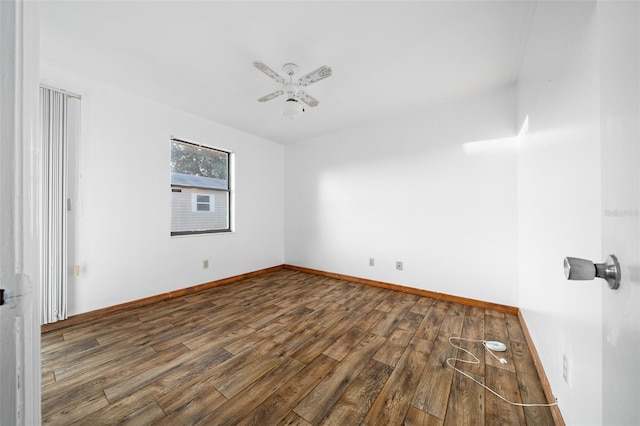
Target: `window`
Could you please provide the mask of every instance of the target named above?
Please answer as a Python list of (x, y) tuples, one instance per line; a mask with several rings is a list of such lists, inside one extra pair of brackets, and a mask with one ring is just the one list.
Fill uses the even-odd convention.
[(171, 139), (171, 235), (182, 235), (221, 232), (231, 231), (231, 221), (230, 160), (231, 154), (225, 151), (211, 148), (175, 139)]
[(212, 212), (214, 207), (212, 204), (212, 199), (215, 200), (215, 195), (195, 194), (195, 192), (192, 196), (192, 212)]

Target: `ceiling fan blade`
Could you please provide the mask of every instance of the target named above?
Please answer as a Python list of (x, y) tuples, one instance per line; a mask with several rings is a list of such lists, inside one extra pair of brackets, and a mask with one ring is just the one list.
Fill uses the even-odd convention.
[(329, 66), (323, 65), (317, 69), (301, 77), (297, 83), (301, 86), (307, 86), (312, 84), (316, 82), (331, 76), (333, 72)]
[(285, 79), (266, 65), (264, 63), (257, 61), (256, 60), (253, 64), (256, 68), (264, 73), (279, 83), (283, 84), (285, 83)]
[(319, 105), (319, 101), (314, 98), (305, 92), (301, 90), (300, 90), (298, 94), (300, 100), (306, 104), (311, 107), (315, 107)]
[(283, 94), (283, 90), (280, 90), (273, 92), (258, 99), (258, 102), (266, 102), (271, 100)]

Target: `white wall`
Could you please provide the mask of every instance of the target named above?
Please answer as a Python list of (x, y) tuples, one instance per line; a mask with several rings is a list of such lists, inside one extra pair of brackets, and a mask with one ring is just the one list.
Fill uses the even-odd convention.
[[(528, 116), (528, 131), (524, 131), (519, 144), (518, 165), (519, 197), (519, 305), (529, 328), (565, 420), (569, 424), (600, 424), (602, 417), (602, 347), (600, 339), (602, 324), (601, 301), (602, 281), (566, 281), (563, 272), (563, 257), (572, 256), (601, 261), (601, 176), (599, 122), (599, 72), (596, 7), (594, 2), (539, 2), (537, 8), (518, 83), (518, 120), (521, 124)], [(562, 373), (562, 354), (569, 356), (569, 384), (565, 383)]]
[[(72, 315), (218, 279), (283, 264), (283, 182), (284, 170), (283, 147), (177, 110), (115, 87), (42, 64), (42, 83), (82, 95), (81, 140), (79, 150), (79, 191), (76, 197), (76, 262), (81, 268), (80, 276), (69, 284), (69, 314)], [(169, 171), (170, 153), (169, 140), (172, 136), (235, 152), (236, 166), (235, 181), (236, 197), (234, 233), (170, 237), (170, 190)], [(209, 259), (209, 269), (203, 269), (202, 261)]]
[[(381, 120), (307, 142), (287, 146), (285, 150), (285, 263), (509, 305), (517, 306), (517, 186), (515, 89), (507, 86), (489, 93), (415, 112), (403, 118)], [(404, 271), (395, 270), (395, 260), (404, 261)], [(368, 266), (369, 257), (375, 258), (375, 267)]]

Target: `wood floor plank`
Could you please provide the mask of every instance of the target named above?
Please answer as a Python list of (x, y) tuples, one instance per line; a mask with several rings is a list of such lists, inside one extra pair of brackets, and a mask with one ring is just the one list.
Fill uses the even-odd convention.
[[(459, 361), (456, 363), (456, 367), (469, 374), (484, 377), (485, 354), (486, 352), (484, 347), (480, 341), (484, 340), (484, 314), (481, 316), (466, 316), (463, 325), (460, 337), (476, 341), (456, 340), (452, 342), (473, 354), (478, 358), (479, 362), (476, 364)], [(473, 361), (472, 357), (462, 351), (458, 351), (457, 358), (467, 361)]]
[(170, 299), (163, 302), (163, 306), (152, 306), (152, 308), (146, 311), (146, 313), (138, 316), (137, 318), (142, 322), (148, 322), (160, 318), (166, 318), (166, 316), (171, 314), (182, 309), (185, 301), (180, 299)]
[(526, 375), (532, 377), (537, 377), (537, 371), (532, 357), (525, 343), (515, 342), (510, 342), (511, 351), (515, 368), (518, 374)]
[(496, 311), (489, 309), (484, 309), (485, 315), (487, 315), (499, 318), (504, 318), (505, 316), (505, 314), (501, 312)]
[(323, 355), (319, 355), (301, 371), (259, 405), (245, 417), (239, 421), (239, 425), (265, 425), (276, 424), (282, 420), (308, 393), (312, 389), (331, 371), (334, 369), (338, 362), (332, 358)]
[(159, 387), (158, 394), (168, 389), (163, 383), (169, 382), (174, 386), (206, 369), (210, 366), (216, 366), (230, 359), (230, 354), (221, 347), (214, 351), (207, 350), (193, 351), (183, 354), (162, 364), (157, 364), (152, 367), (113, 386), (105, 388), (104, 392), (110, 402), (113, 402), (133, 394), (138, 390), (142, 388), (149, 390), (155, 386)]
[(187, 324), (175, 325), (173, 329), (163, 333), (151, 341), (150, 344), (158, 353), (176, 345), (176, 340), (180, 340), (181, 343), (192, 338), (194, 338), (201, 334), (209, 321), (203, 318), (199, 318)]
[(434, 299), (427, 297), (421, 297), (412, 308), (411, 311), (412, 312), (418, 313), (424, 316), (428, 311), (432, 305), (434, 301)]
[(281, 326), (286, 327), (296, 323), (301, 320), (307, 317), (307, 316), (314, 311), (304, 306), (300, 306), (296, 308), (291, 310), (287, 313), (277, 318), (276, 317), (276, 322)]
[(468, 311), (467, 315), (472, 317), (483, 318), (485, 314), (485, 310), (479, 307), (471, 306)]
[(151, 401), (149, 404), (123, 418), (118, 424), (121, 426), (131, 425), (129, 426), (140, 426), (156, 424), (159, 420), (165, 417), (165, 414), (155, 401)]
[[(518, 374), (518, 384), (522, 400), (525, 403), (533, 404), (546, 403), (544, 392), (540, 384), (540, 381), (537, 375), (531, 376), (524, 374)], [(524, 407), (524, 412), (527, 425), (536, 426), (546, 426), (553, 425), (554, 421), (550, 410), (546, 407), (531, 406), (533, 407)]]
[(376, 309), (373, 309), (368, 312), (364, 312), (359, 310), (357, 313), (353, 313), (348, 317), (350, 321), (351, 320), (357, 321), (357, 325), (362, 328), (367, 330), (367, 332), (370, 332), (372, 328), (376, 326), (385, 316), (385, 313)]
[(369, 410), (379, 392), (393, 370), (393, 368), (387, 365), (374, 360), (371, 360), (354, 381), (346, 390), (333, 407), (327, 416), (323, 419), (321, 424), (326, 425), (356, 425), (361, 423), (364, 417)]
[(316, 320), (317, 324), (326, 327), (330, 327), (339, 322), (346, 316), (350, 313), (344, 309), (342, 305), (336, 302), (334, 302), (325, 306), (322, 310), (322, 314)]
[(154, 356), (152, 361), (144, 359), (131, 358), (125, 363), (121, 363), (116, 366), (113, 366), (106, 372), (99, 373), (88, 378), (84, 376), (75, 376), (60, 382), (56, 382), (42, 388), (42, 409), (43, 413), (50, 412), (73, 406), (87, 395), (92, 393), (99, 392), (104, 395), (104, 389), (148, 369), (153, 364), (166, 362), (187, 351), (186, 347), (180, 344)]
[[(231, 374), (227, 372), (216, 380), (215, 385), (218, 390), (227, 398), (231, 398), (255, 381), (267, 374), (274, 367), (286, 360), (298, 349), (306, 345), (316, 334), (315, 330), (309, 328), (303, 332), (296, 334), (291, 334), (285, 330), (279, 331), (288, 338), (280, 343), (276, 349), (268, 352), (258, 358), (254, 358), (247, 362), (242, 366), (238, 365), (236, 370)], [(274, 334), (274, 339), (278, 338)]]
[(255, 362), (259, 362), (262, 358), (266, 356), (270, 357), (279, 353), (280, 346), (289, 340), (293, 335), (285, 330), (280, 330), (271, 337), (262, 341), (253, 348), (244, 351), (230, 358), (215, 368), (215, 374), (217, 378), (214, 383), (219, 391), (224, 394), (228, 388), (230, 393), (234, 394), (234, 384), (236, 380), (243, 380), (245, 372), (251, 372), (251, 365)]
[[(500, 399), (496, 396), (489, 392), (486, 392), (485, 413), (485, 424), (492, 424), (526, 425), (526, 421), (522, 407), (512, 405)], [(493, 366), (485, 365), (486, 379), (486, 385), (505, 398), (510, 401), (518, 403), (522, 402), (516, 377), (514, 373)]]
[(416, 331), (415, 336), (416, 337), (426, 341), (430, 344), (434, 342), (439, 332), (443, 320), (446, 315), (446, 311), (437, 307), (437, 303), (433, 303)]
[(397, 312), (390, 311), (386, 313), (380, 321), (376, 325), (371, 331), (373, 333), (383, 337), (388, 337), (395, 329), (402, 318), (398, 318)]
[(53, 372), (49, 371), (48, 372), (44, 372), (41, 377), (41, 385), (44, 387), (55, 382), (55, 376)]
[(364, 312), (369, 312), (374, 310), (384, 299), (391, 291), (379, 288), (374, 288), (362, 285), (359, 289), (359, 294), (360, 298), (364, 300), (363, 304), (359, 306), (357, 310)]
[(506, 366), (489, 356), (480, 343), (460, 342), (480, 358), (478, 366), (458, 363), (458, 367), (512, 399), (539, 402), (545, 398), (518, 317), (480, 308), (283, 268), (267, 274), (146, 305), (92, 317), (85, 322), (58, 328), (42, 334), (42, 423), (57, 425), (142, 424), (185, 425), (189, 424), (296, 425), (495, 424), (550, 425), (553, 419), (547, 407), (518, 408), (505, 403), (448, 367), (443, 362), (456, 351), (448, 343), (448, 336), (504, 341), (509, 350), (498, 354), (508, 359)]
[[(506, 344), (507, 350), (504, 352), (497, 353), (495, 357), (490, 354), (485, 354), (485, 364), (491, 366), (507, 370), (512, 373), (515, 373), (515, 366), (513, 360), (512, 352), (504, 314), (502, 316), (490, 315), (485, 315), (485, 340), (498, 341)], [(507, 363), (501, 363), (498, 358), (502, 358), (506, 359)]]
[(58, 411), (48, 411), (43, 413), (42, 422), (44, 424), (60, 425), (65, 424), (70, 424), (84, 417), (88, 414), (92, 413), (102, 408), (110, 406), (108, 401), (102, 392), (98, 392), (92, 394), (86, 395), (80, 400), (75, 403), (72, 408), (67, 407)]
[(359, 287), (353, 289), (348, 296), (343, 300), (343, 304), (344, 308), (350, 311), (355, 310), (362, 310), (362, 307), (366, 305), (367, 300), (362, 298), (358, 296)]
[(138, 392), (127, 396), (113, 403), (109, 403), (108, 406), (103, 407), (95, 411), (87, 413), (85, 416), (75, 421), (65, 420), (67, 421), (57, 424), (64, 425), (82, 425), (103, 424), (107, 425), (116, 424), (132, 413), (141, 409), (145, 406), (157, 396), (155, 390), (149, 390), (143, 389)]
[[(403, 423), (404, 426), (439, 426), (443, 425), (443, 421), (433, 416), (418, 409), (416, 407), (410, 406), (405, 419)], [(460, 423), (461, 426), (464, 423)]]
[(221, 346), (225, 346), (243, 338), (253, 334), (256, 331), (250, 327), (237, 323), (233, 324), (226, 324), (226, 327), (219, 327), (213, 328), (208, 331), (203, 330), (201, 333), (187, 340), (183, 341), (183, 344), (192, 350), (196, 349), (206, 344), (208, 345), (212, 340), (217, 340), (217, 344)]
[(258, 330), (276, 321), (276, 319), (284, 315), (290, 311), (292, 307), (281, 307), (274, 305), (265, 308), (259, 313), (252, 315), (256, 319), (249, 323), (247, 325), (255, 330)]
[(456, 357), (457, 351), (449, 342), (450, 333), (443, 331), (437, 337), (422, 374), (412, 401), (412, 405), (421, 410), (439, 419), (444, 420), (447, 407), (452, 380), (455, 371), (447, 365), (447, 359)]
[(183, 404), (170, 411), (166, 411), (167, 415), (158, 421), (158, 425), (174, 426), (177, 425), (189, 425), (196, 424), (211, 413), (215, 409), (225, 403), (228, 400), (219, 392), (213, 386), (198, 393), (194, 396), (190, 395), (188, 400)]
[(323, 355), (329, 356), (339, 361), (340, 361), (354, 348), (367, 333), (365, 329), (355, 326), (349, 329), (343, 334), (335, 340), (333, 344), (323, 351)]
[[(454, 376), (444, 421), (444, 426), (473, 425), (481, 426), (485, 424), (484, 389), (476, 383), (464, 376), (456, 373)], [(484, 384), (484, 377), (469, 373), (477, 380)]]
[(319, 302), (314, 302), (313, 307), (306, 305), (304, 307), (311, 309), (313, 312), (303, 318), (299, 319), (288, 325), (285, 326), (287, 330), (293, 333), (297, 333), (311, 325), (318, 325), (318, 319), (323, 313), (323, 309), (330, 303), (324, 300), (320, 300)]
[(392, 367), (396, 365), (406, 347), (413, 336), (413, 332), (398, 328), (391, 335), (377, 352), (373, 359)]
[[(323, 352), (329, 347), (344, 333), (349, 329), (352, 323), (349, 316), (344, 320), (339, 322), (333, 327), (326, 328), (314, 341), (310, 343), (293, 355), (295, 358), (304, 363), (309, 363), (317, 356)], [(348, 315), (352, 316), (359, 315), (356, 313), (351, 313)]]
[(65, 332), (63, 335), (65, 342), (72, 342), (82, 340), (91, 337), (97, 339), (112, 334), (121, 334), (122, 328), (127, 328), (129, 329), (139, 327), (144, 323), (135, 317), (131, 318), (126, 317), (123, 319), (116, 319), (103, 323), (98, 326), (92, 324), (86, 328), (76, 328), (72, 331)]
[(507, 328), (509, 339), (512, 342), (526, 343), (526, 339), (518, 318), (516, 315), (505, 315), (505, 321)]
[(66, 328), (62, 328), (42, 333), (41, 338), (41, 350), (42, 354), (46, 354), (50, 350), (57, 347), (55, 346), (61, 342), (64, 346), (65, 342), (63, 336), (63, 331), (71, 329), (71, 326)]
[(485, 336), (487, 340), (495, 340), (505, 342), (509, 341), (509, 336), (504, 315), (498, 316), (491, 314), (486, 312), (494, 312), (492, 311), (485, 311)]
[[(43, 353), (41, 357), (41, 364), (44, 369), (51, 369), (55, 370), (60, 369), (59, 366), (67, 367), (70, 365), (75, 365), (79, 362), (85, 360), (90, 357), (104, 353), (104, 348), (112, 343), (100, 342), (100, 338), (91, 336), (81, 340), (76, 339), (56, 344), (56, 349), (47, 348)], [(146, 335), (146, 331), (132, 337), (131, 334), (127, 334), (127, 343), (140, 346), (147, 342), (142, 338)], [(120, 339), (124, 338), (125, 334), (120, 329)], [(117, 347), (120, 345), (114, 345), (111, 347)]]
[(160, 334), (174, 327), (173, 324), (165, 319), (164, 321), (155, 321), (151, 323), (143, 323), (134, 330), (130, 330), (130, 333), (126, 336), (121, 333), (113, 333), (101, 336), (96, 339), (101, 346), (112, 345), (116, 343), (139, 342), (143, 342), (155, 335)]
[(313, 424), (317, 424), (330, 410), (346, 389), (360, 373), (374, 354), (385, 340), (383, 337), (370, 333), (362, 339), (356, 347), (326, 376), (324, 380), (319, 383), (310, 394), (305, 397), (294, 409), (295, 412), (307, 421)]
[(401, 296), (400, 294), (392, 293), (393, 292), (385, 294), (386, 297), (382, 298), (382, 299), (376, 307), (375, 309), (385, 312), (390, 312), (395, 306)]
[[(82, 371), (77, 374), (64, 377), (56, 376), (56, 382), (43, 386), (43, 398), (45, 401), (50, 393), (58, 394), (65, 393), (66, 389), (75, 388), (81, 384), (86, 383), (103, 376), (117, 369), (129, 367), (133, 363), (140, 363), (153, 357), (158, 354), (151, 348), (143, 348), (142, 350), (130, 352), (122, 352), (120, 357), (114, 358), (108, 362), (100, 363), (94, 366), (90, 366), (90, 361), (87, 361), (87, 367)], [(51, 392), (54, 387), (56, 392)], [(67, 396), (67, 400), (71, 396)], [(153, 363), (157, 362), (154, 359)]]
[(181, 395), (189, 394), (194, 389), (199, 389), (214, 385), (219, 379), (225, 375), (231, 375), (245, 365), (250, 364), (252, 360), (258, 358), (262, 355), (276, 348), (279, 343), (285, 340), (287, 336), (287, 332), (274, 333), (279, 337), (272, 341), (267, 338), (264, 339), (255, 346), (255, 352), (251, 349), (247, 349), (239, 353), (218, 365), (207, 370), (197, 377), (183, 383), (159, 398), (159, 404), (165, 411), (175, 409), (175, 406), (171, 406), (172, 402), (178, 400)]
[(365, 417), (364, 422), (369, 425), (384, 424), (400, 424), (404, 419), (425, 366), (431, 345), (428, 341), (414, 337), (408, 345), (389, 378), (378, 395), (371, 408)]
[[(201, 375), (193, 379), (180, 385), (169, 391), (165, 392), (160, 396), (156, 400), (158, 404), (168, 415), (176, 411), (184, 411), (189, 405), (200, 404), (193, 401), (207, 401), (211, 398), (220, 401), (218, 405), (222, 404), (227, 399), (214, 387), (214, 382), (217, 377), (214, 375)], [(206, 414), (207, 410), (213, 408), (205, 406), (198, 409), (203, 418)], [(188, 409), (193, 411), (196, 407), (192, 407)]]
[(292, 357), (287, 357), (275, 367), (275, 368), (262, 375), (259, 379), (241, 392), (236, 394), (211, 412), (198, 422), (204, 425), (219, 424), (238, 424), (236, 423), (247, 414), (242, 410), (238, 410), (238, 407), (254, 407), (260, 404), (292, 377), (298, 373), (306, 366)]
[(48, 365), (59, 361), (64, 362), (61, 359), (69, 355), (99, 346), (100, 344), (97, 339), (91, 336), (83, 340), (71, 344), (63, 339), (61, 334), (60, 339), (49, 344), (45, 342), (41, 342), (44, 346), (41, 356), (41, 361), (43, 365)]
[(311, 426), (311, 424), (301, 417), (294, 412), (292, 410), (280, 423), (279, 421), (278, 426)]
[(441, 332), (445, 332), (455, 336), (459, 336), (463, 325), (467, 307), (459, 304), (451, 303), (448, 307), (446, 311), (446, 315), (443, 319), (441, 327)]
[(397, 328), (401, 329), (415, 333), (415, 332), (424, 318), (425, 314), (417, 313), (410, 310), (398, 324)]
[[(228, 343), (226, 342), (219, 341), (218, 344), (224, 344), (224, 348), (231, 353), (235, 355), (239, 354), (251, 348), (255, 345), (269, 338), (282, 329), (282, 327), (278, 324), (270, 324), (259, 330), (254, 330), (249, 327), (246, 328), (249, 333), (245, 335), (244, 334), (237, 339)], [(207, 341), (209, 345), (211, 344)]]
[(317, 297), (312, 300), (305, 302), (304, 306), (311, 309), (315, 311), (309, 319), (317, 318), (322, 316), (322, 310), (327, 306), (332, 303), (332, 301), (325, 299), (321, 297)]
[(231, 355), (219, 347), (214, 353), (203, 351), (193, 354), (185, 354), (169, 361), (163, 365), (157, 365), (141, 374), (127, 379), (114, 387), (104, 389), (105, 393), (110, 400), (110, 405), (91, 414), (83, 420), (87, 423), (98, 420), (107, 424), (117, 423), (131, 412), (139, 410), (152, 400), (156, 400), (165, 393), (198, 376), (204, 371), (211, 371)]
[[(69, 363), (58, 367), (53, 370), (57, 381), (63, 380), (68, 377), (86, 372), (90, 373), (95, 370), (95, 368), (104, 364), (108, 364), (132, 354), (132, 348), (126, 347), (120, 347), (105, 351), (102, 347), (100, 351), (95, 351), (91, 356), (87, 356), (69, 361)], [(147, 352), (144, 355), (156, 353), (151, 347), (146, 347), (139, 350)]]

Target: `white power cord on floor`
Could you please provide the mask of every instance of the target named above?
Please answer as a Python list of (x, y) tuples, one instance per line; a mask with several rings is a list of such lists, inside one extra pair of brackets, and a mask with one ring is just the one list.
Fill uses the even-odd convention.
[[(503, 358), (498, 358), (490, 347), (499, 348), (505, 347), (503, 350), (506, 350), (506, 345), (502, 344), (499, 345), (499, 342), (461, 338), (459, 337), (453, 336), (449, 338), (449, 342), (453, 347), (466, 353), (471, 356), (474, 360), (465, 360), (457, 358), (448, 358), (446, 361), (447, 365), (457, 372), (470, 379), (492, 393), (499, 398), (508, 403), (515, 406), (526, 407), (549, 407), (558, 405), (557, 398), (554, 403), (519, 403), (510, 401), (473, 377), (469, 374), (455, 367), (455, 362), (458, 361), (464, 363), (476, 365), (480, 363), (479, 359), (474, 354), (458, 345), (454, 344), (452, 340), (464, 341), (480, 343), (481, 342), (487, 351), (502, 364), (506, 364), (507, 360)], [(453, 360), (454, 366), (449, 362)]]

